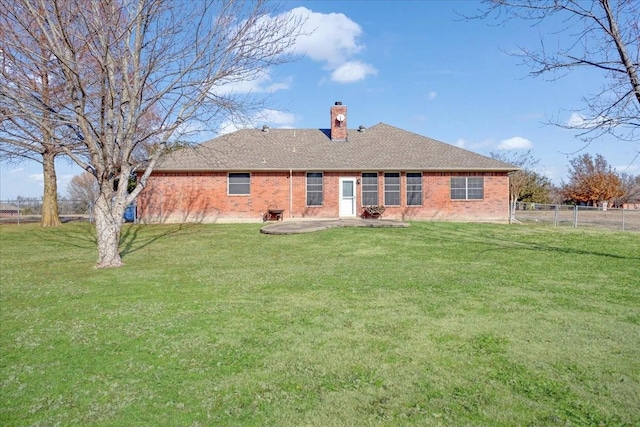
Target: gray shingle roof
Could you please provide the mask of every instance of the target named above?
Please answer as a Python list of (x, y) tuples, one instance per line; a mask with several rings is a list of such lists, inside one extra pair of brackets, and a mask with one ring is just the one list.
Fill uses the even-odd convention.
[(0, 203), (0, 211), (16, 211), (19, 209), (16, 205), (12, 204), (4, 203)]
[(219, 170), (230, 171), (285, 170), (318, 170), (407, 171), (511, 171), (519, 169), (512, 165), (385, 124), (380, 123), (362, 132), (349, 129), (347, 141), (331, 141), (328, 129), (272, 129), (266, 132), (260, 129), (245, 129), (213, 139), (195, 147), (181, 149), (167, 155), (157, 164), (155, 171), (200, 171)]

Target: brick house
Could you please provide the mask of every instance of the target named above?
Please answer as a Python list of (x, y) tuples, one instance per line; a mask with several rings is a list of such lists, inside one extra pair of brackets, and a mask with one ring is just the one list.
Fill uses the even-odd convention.
[(342, 218), (367, 216), (364, 207), (372, 205), (385, 206), (384, 217), (408, 220), (438, 220), (508, 222), (508, 173), (518, 169), (512, 165), (382, 123), (367, 128), (347, 129), (347, 107), (337, 101), (330, 109), (330, 129), (245, 129), (213, 139), (194, 148), (180, 149), (166, 156), (155, 168), (138, 200), (138, 217), (141, 222), (196, 222), (260, 221), (269, 209), (282, 211), (282, 219), (327, 218)]

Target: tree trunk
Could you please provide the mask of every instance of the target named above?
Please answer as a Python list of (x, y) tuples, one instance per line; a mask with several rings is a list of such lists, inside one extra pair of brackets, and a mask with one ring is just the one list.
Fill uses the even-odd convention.
[(112, 196), (101, 193), (96, 202), (94, 212), (97, 238), (98, 254), (98, 261), (95, 268), (102, 268), (119, 267), (123, 265), (119, 249), (122, 224), (122, 219), (124, 212), (124, 207), (112, 200)]
[(57, 178), (55, 168), (55, 154), (46, 151), (43, 155), (43, 167), (44, 189), (42, 209), (42, 219), (41, 226), (46, 227), (59, 226), (61, 223), (59, 216), (57, 188)]

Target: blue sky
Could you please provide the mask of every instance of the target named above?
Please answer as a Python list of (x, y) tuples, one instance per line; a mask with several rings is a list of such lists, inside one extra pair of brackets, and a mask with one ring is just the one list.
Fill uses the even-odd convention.
[[(284, 1), (285, 9), (307, 16), (306, 24), (313, 34), (299, 40), (296, 47), (300, 57), (298, 61), (276, 67), (260, 79), (237, 89), (265, 95), (268, 99), (269, 110), (253, 120), (255, 125), (269, 124), (273, 127), (324, 128), (329, 127), (329, 107), (339, 100), (348, 107), (348, 127), (369, 126), (382, 122), (485, 155), (501, 149), (516, 150), (530, 149), (539, 163), (539, 170), (557, 184), (567, 177), (567, 166), (571, 158), (584, 153), (601, 154), (620, 172), (640, 174), (640, 143), (603, 138), (586, 145), (575, 137), (576, 132), (545, 124), (552, 119), (565, 124), (583, 106), (582, 97), (600, 91), (604, 76), (594, 71), (577, 70), (558, 80), (528, 77), (528, 69), (507, 53), (522, 47), (536, 48), (540, 42), (540, 34), (557, 29), (550, 25), (542, 28), (515, 21), (505, 26), (494, 25), (495, 21), (463, 21), (457, 13), (473, 14), (479, 4), (472, 1), (368, 1), (344, 0), (340, 1)], [(24, 163), (19, 165), (0, 164), (0, 200), (42, 196), (42, 171), (38, 163)], [(59, 193), (65, 196), (67, 183), (80, 170), (61, 160), (58, 164)], [(230, 124), (222, 124), (226, 131), (234, 130)]]

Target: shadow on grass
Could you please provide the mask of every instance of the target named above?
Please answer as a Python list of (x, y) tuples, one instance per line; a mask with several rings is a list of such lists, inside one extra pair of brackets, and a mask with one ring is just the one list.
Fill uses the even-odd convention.
[(74, 224), (80, 224), (80, 226), (76, 226), (68, 227), (64, 225), (59, 227), (51, 228), (34, 228), (33, 235), (41, 240), (50, 242), (61, 243), (82, 249), (92, 249), (97, 245), (97, 241), (93, 225), (87, 222), (77, 223)]
[[(476, 233), (467, 231), (466, 229), (446, 230), (442, 227), (438, 227), (433, 234), (429, 235), (431, 240), (439, 240), (444, 243), (448, 243), (462, 239), (468, 242), (473, 242), (490, 246), (492, 247), (485, 251), (522, 249), (543, 252), (555, 253), (570, 255), (576, 255), (597, 256), (615, 259), (630, 260), (640, 260), (640, 255), (632, 256), (636, 254), (622, 255), (595, 250), (588, 250), (571, 247), (567, 247), (555, 246), (551, 244), (542, 242), (524, 242), (510, 239), (506, 237), (494, 234), (490, 235)], [(602, 239), (609, 238), (603, 233)], [(578, 239), (580, 238), (577, 234), (574, 238)]]
[[(195, 224), (176, 224), (173, 226), (167, 226), (155, 227), (150, 225), (130, 224), (123, 224), (120, 241), (120, 253), (123, 258), (128, 255), (144, 248), (159, 240), (179, 233), (195, 226)], [(33, 236), (42, 241), (67, 245), (82, 249), (91, 250), (97, 250), (97, 240), (95, 232), (95, 225), (88, 223), (84, 223), (79, 226), (68, 227), (64, 226), (53, 228), (33, 228)], [(140, 232), (144, 230), (142, 237)]]
[[(157, 241), (189, 229), (195, 227), (197, 224), (190, 224), (176, 224), (172, 226), (168, 226), (164, 225), (155, 229), (160, 232), (151, 234), (150, 232), (153, 226), (147, 225), (133, 224), (123, 229), (120, 240), (121, 249), (120, 253), (123, 258), (128, 255), (143, 249)], [(145, 237), (140, 237), (140, 231), (144, 228), (145, 230)]]

